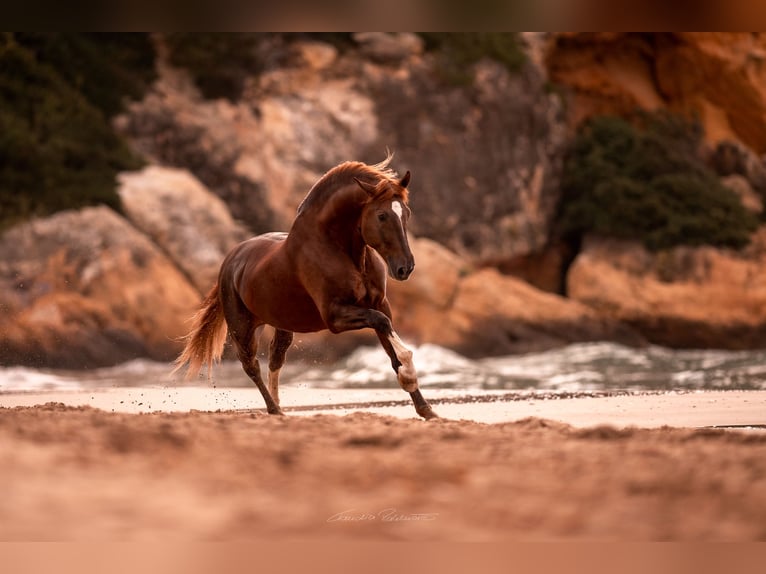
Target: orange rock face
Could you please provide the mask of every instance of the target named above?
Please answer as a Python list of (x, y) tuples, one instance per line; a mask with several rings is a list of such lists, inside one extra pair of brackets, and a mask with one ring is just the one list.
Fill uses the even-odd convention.
[(195, 311), (200, 295), (156, 246), (113, 211), (103, 206), (75, 212), (69, 211), (14, 227), (3, 235), (0, 248), (0, 362), (7, 364), (51, 365), (78, 368), (106, 365), (140, 357), (171, 359), (180, 349), (179, 337), (186, 332), (185, 320)]
[(766, 35), (759, 33), (654, 33), (640, 34), (598, 33), (594, 34), (559, 34), (552, 37), (548, 46), (546, 62), (551, 81), (571, 93), (569, 122), (573, 125), (594, 114), (625, 114), (640, 109), (650, 110), (663, 108), (695, 115), (703, 122), (707, 138), (714, 143), (728, 138), (738, 140), (760, 153), (766, 152), (766, 123), (762, 121), (766, 110)]
[(428, 342), (448, 347), (470, 356), (495, 355), (546, 349), (576, 341), (599, 340), (614, 340), (629, 344), (639, 344), (644, 341), (636, 332), (609, 317), (604, 317), (580, 302), (538, 290), (522, 280), (503, 275), (493, 268), (473, 269), (468, 262), (428, 239), (414, 240), (411, 245), (416, 258), (416, 271), (407, 282), (389, 282), (388, 290), (396, 327), (408, 340), (418, 343)]
[(118, 189), (125, 215), (135, 227), (148, 236), (178, 267), (202, 295), (206, 295), (217, 281), (220, 265), (226, 255), (235, 245), (251, 236), (249, 231), (233, 219), (225, 203), (212, 193), (187, 171), (159, 166), (149, 166), (138, 172), (125, 172), (119, 175), (120, 185)]
[(636, 243), (594, 238), (589, 238), (571, 268), (567, 278), (569, 296), (606, 317), (625, 322), (638, 330), (653, 343), (683, 347), (744, 349), (762, 347), (766, 330), (766, 230), (762, 229), (755, 234), (752, 244), (742, 254), (708, 247), (692, 248), (678, 248), (652, 254)]

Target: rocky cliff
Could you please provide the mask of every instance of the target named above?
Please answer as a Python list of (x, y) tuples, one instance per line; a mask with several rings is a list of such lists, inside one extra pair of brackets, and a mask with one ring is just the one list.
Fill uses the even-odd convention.
[(568, 274), (568, 295), (604, 317), (628, 324), (655, 343), (677, 347), (702, 348), (748, 349), (761, 347), (766, 341), (766, 231), (762, 228), (755, 236), (751, 245), (741, 252), (704, 247), (698, 248), (677, 248), (654, 254), (633, 243), (593, 237), (588, 239)]
[(288, 228), (298, 204), (316, 179), (329, 168), (352, 157), (372, 163), (382, 160), (388, 148), (396, 153), (396, 169), (413, 171), (413, 233), (435, 240), (474, 261), (499, 260), (536, 251), (545, 244), (557, 199), (561, 157), (566, 139), (564, 116), (560, 98), (546, 91), (543, 71), (529, 61), (517, 74), (488, 59), (469, 68), (469, 85), (455, 85), (440, 77), (435, 54), (423, 52), (422, 41), (412, 35), (389, 36), (360, 35), (358, 49), (344, 50), (319, 42), (295, 42), (285, 46), (267, 46), (283, 64), (251, 78), (239, 102), (203, 100), (187, 75), (160, 62), (161, 76), (152, 92), (119, 120), (120, 128), (143, 154), (156, 162), (188, 169), (229, 204), (232, 214), (257, 232)]
[[(742, 348), (763, 346), (766, 312), (760, 285), (766, 250), (762, 229), (744, 252), (686, 247), (650, 253), (636, 243), (586, 236), (581, 248), (551, 243), (565, 153), (575, 125), (591, 115), (657, 108), (696, 112), (702, 120), (709, 145), (707, 160), (750, 210), (761, 212), (766, 186), (764, 113), (766, 80), (760, 66), (763, 36), (678, 34), (529, 34), (528, 60), (515, 72), (488, 58), (466, 67), (468, 83), (452, 83), (439, 74), (439, 55), (429, 51), (416, 35), (360, 35), (346, 48), (314, 40), (266, 43), (271, 65), (245, 79), (239, 100), (205, 99), (186, 72), (170, 65), (161, 45), (157, 79), (148, 93), (115, 121), (118, 130), (151, 165), (143, 170), (123, 173), (118, 180), (122, 214), (103, 207), (71, 211), (17, 225), (0, 235), (0, 362), (77, 367), (111, 364), (135, 357), (172, 358), (202, 295), (212, 286), (224, 253), (252, 233), (287, 229), (303, 196), (322, 172), (347, 159), (379, 162), (388, 147), (395, 152), (394, 168), (412, 171), (412, 247), (419, 265), (409, 282), (389, 284), (397, 328), (411, 342), (440, 344), (472, 356), (539, 350), (576, 341), (610, 339), (629, 344)], [(376, 342), (367, 332), (338, 337), (326, 334), (296, 337), (296, 353), (314, 359), (334, 358), (362, 342)], [(539, 290), (522, 279), (501, 272), (517, 273), (559, 294)]]

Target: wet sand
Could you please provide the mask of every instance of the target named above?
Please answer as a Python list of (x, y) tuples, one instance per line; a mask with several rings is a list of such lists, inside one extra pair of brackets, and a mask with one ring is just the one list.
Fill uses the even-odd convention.
[[(766, 433), (755, 430), (729, 430), (699, 427), (764, 424), (766, 392), (741, 392), (462, 403), (439, 403), (439, 413), (488, 411), (510, 422), (488, 424), (471, 420), (420, 421), (404, 405), (375, 406), (365, 389), (366, 404), (354, 404), (351, 391), (323, 391), (346, 408), (326, 414), (327, 400), (304, 396), (286, 418), (264, 415), (232, 390), (216, 391), (237, 399), (234, 411), (204, 412), (227, 406), (226, 401), (189, 412), (189, 404), (175, 405), (176, 412), (128, 412), (148, 406), (146, 389), (130, 389), (138, 395), (120, 409), (66, 406), (58, 402), (35, 406), (15, 406), (55, 398), (49, 395), (0, 395), (0, 489), (0, 540), (260, 540), (265, 539), (336, 540), (766, 540)], [(106, 391), (87, 395), (96, 403), (117, 398)], [(178, 392), (193, 403), (189, 388)], [(170, 389), (155, 389), (158, 401)], [(69, 393), (70, 404), (83, 396)], [(370, 411), (390, 409), (388, 415)]]
[[(766, 425), (766, 391), (642, 392), (569, 392), (470, 391), (425, 388), (423, 393), (441, 416), (451, 419), (490, 423), (510, 422), (529, 417), (550, 419), (579, 427), (608, 424), (618, 427), (633, 426), (650, 428), (664, 426), (686, 427)], [(62, 392), (0, 393), (0, 407), (32, 406), (53, 402), (58, 402), (71, 406), (90, 406), (110, 412), (129, 413), (212, 411), (265, 412), (261, 396), (255, 388), (176, 387), (158, 387), (106, 388), (88, 391)], [(291, 415), (308, 416), (319, 414), (347, 415), (357, 412), (372, 413), (406, 419), (417, 418), (408, 395), (398, 388), (376, 389), (326, 389), (286, 385), (280, 389), (282, 408)]]

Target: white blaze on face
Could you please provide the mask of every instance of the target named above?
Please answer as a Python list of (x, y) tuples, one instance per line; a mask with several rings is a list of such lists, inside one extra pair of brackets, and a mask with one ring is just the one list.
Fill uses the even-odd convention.
[(393, 201), (391, 207), (392, 211), (397, 215), (400, 220), (402, 219), (403, 211), (403, 207), (400, 201)]
[(404, 231), (404, 225), (402, 217), (403, 213), (403, 207), (401, 202), (395, 200), (392, 203), (391, 208), (398, 218), (403, 231)]

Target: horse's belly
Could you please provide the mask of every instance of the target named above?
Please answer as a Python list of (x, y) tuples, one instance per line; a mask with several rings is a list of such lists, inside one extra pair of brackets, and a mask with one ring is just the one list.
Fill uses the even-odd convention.
[(265, 322), (277, 328), (295, 332), (313, 332), (328, 329), (311, 297), (304, 293), (290, 293), (286, 291), (284, 297), (280, 297), (279, 304), (266, 312), (268, 316), (263, 316)]
[(259, 320), (277, 328), (295, 332), (313, 332), (322, 330), (327, 328), (313, 300), (291, 274), (286, 273), (274, 266), (265, 264), (254, 272), (254, 280), (250, 282), (244, 298), (246, 304), (249, 309)]

